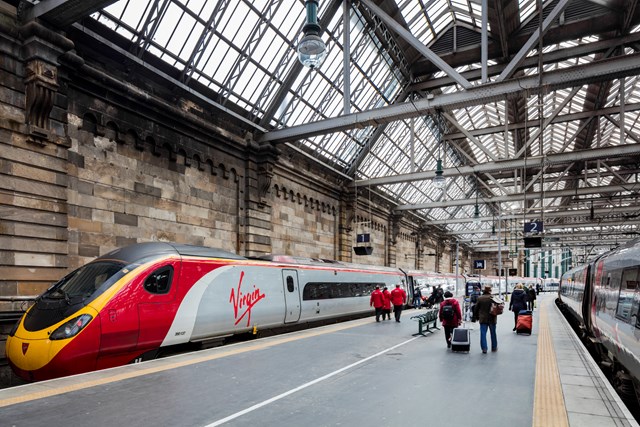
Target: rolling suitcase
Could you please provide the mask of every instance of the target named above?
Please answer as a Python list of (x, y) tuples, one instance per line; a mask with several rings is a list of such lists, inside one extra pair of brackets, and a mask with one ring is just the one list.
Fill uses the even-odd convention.
[(457, 328), (452, 331), (451, 350), (455, 352), (470, 352), (470, 330), (466, 328)]
[(518, 334), (531, 335), (532, 331), (532, 311), (528, 310), (520, 310), (518, 316), (516, 326), (516, 333)]

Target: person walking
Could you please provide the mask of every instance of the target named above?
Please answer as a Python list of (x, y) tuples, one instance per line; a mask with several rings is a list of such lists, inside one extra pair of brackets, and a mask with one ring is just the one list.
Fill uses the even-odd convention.
[(382, 291), (384, 300), (383, 301), (383, 305), (382, 320), (390, 320), (391, 308), (391, 294), (387, 287), (385, 285)]
[(536, 298), (537, 298), (535, 289), (533, 287), (531, 284), (527, 292), (529, 297), (528, 301), (529, 309), (529, 310), (533, 311), (535, 306), (535, 302)]
[(391, 301), (394, 307), (394, 314), (396, 322), (400, 322), (401, 313), (406, 302), (407, 295), (405, 290), (401, 288), (401, 284), (396, 284), (396, 288), (391, 291)]
[(516, 287), (511, 295), (509, 306), (509, 310), (514, 312), (514, 326), (513, 331), (516, 331), (517, 322), (519, 313), (522, 310), (527, 310), (528, 298), (527, 292), (523, 288), (523, 284), (517, 284)]
[(421, 307), (422, 303), (421, 291), (420, 288), (416, 288), (418, 287), (414, 288), (413, 303), (413, 305), (415, 309), (419, 309)]
[(448, 349), (451, 348), (451, 337), (453, 329), (461, 325), (462, 319), (462, 314), (459, 302), (457, 300), (449, 290), (444, 293), (445, 300), (440, 303), (439, 314), (439, 319), (444, 329)]
[(478, 320), (480, 324), (480, 343), (482, 352), (486, 354), (488, 349), (486, 334), (488, 329), (490, 331), (491, 341), (491, 351), (496, 352), (498, 349), (498, 345), (496, 332), (497, 316), (491, 314), (493, 299), (491, 294), (492, 290), (492, 286), (485, 286), (482, 294), (479, 298), (474, 308), (474, 319)]
[(375, 311), (376, 322), (380, 322), (380, 315), (383, 314), (384, 296), (381, 290), (379, 285), (375, 285), (375, 290), (371, 293), (370, 300), (370, 306), (374, 307)]

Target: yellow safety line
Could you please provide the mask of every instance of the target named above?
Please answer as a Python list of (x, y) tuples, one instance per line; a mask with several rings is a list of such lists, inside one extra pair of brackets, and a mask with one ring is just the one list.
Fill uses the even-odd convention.
[(534, 405), (533, 414), (533, 427), (568, 427), (568, 418), (561, 386), (559, 373), (549, 326), (547, 311), (547, 306), (550, 302), (545, 300), (545, 304), (540, 304), (540, 314), (538, 344), (536, 364)]
[[(181, 355), (158, 360), (148, 368), (122, 372), (117, 374), (108, 375), (102, 378), (90, 379), (96, 374), (100, 374), (100, 370), (94, 373), (78, 376), (75, 383), (64, 385), (41, 391), (27, 393), (23, 395), (4, 399), (0, 399), (0, 408), (7, 406), (62, 394), (111, 383), (173, 369), (243, 353), (262, 349), (290, 342), (356, 327), (371, 322), (371, 317), (359, 320), (342, 323), (306, 331), (296, 334), (290, 334), (283, 337), (261, 340), (255, 344), (249, 345), (230, 346), (230, 350), (222, 350), (218, 349), (212, 354), (206, 354), (196, 357), (191, 356), (186, 360), (170, 361), (178, 358), (182, 359)], [(63, 378), (59, 381), (71, 380), (71, 377), (67, 379)], [(144, 365), (133, 365), (137, 367)], [(35, 387), (39, 383), (34, 383)]]

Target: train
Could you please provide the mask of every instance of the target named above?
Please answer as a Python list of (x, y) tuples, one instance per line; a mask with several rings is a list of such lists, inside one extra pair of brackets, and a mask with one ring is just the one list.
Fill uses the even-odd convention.
[(319, 259), (279, 255), (250, 258), (212, 248), (161, 242), (148, 242), (117, 249), (94, 260), (68, 274), (41, 294), (10, 332), (6, 344), (6, 356), (13, 371), (26, 381), (38, 381), (154, 359), (167, 350), (181, 345), (213, 342), (242, 334), (248, 334), (371, 314), (370, 295), (376, 286), (394, 288), (398, 283), (406, 290), (409, 302), (419, 287), (407, 273), (397, 268), (369, 266)]
[(556, 303), (577, 332), (595, 359), (602, 367), (625, 402), (637, 408), (640, 394), (640, 286), (640, 239), (635, 239), (597, 257), (588, 263), (568, 270), (560, 279)]

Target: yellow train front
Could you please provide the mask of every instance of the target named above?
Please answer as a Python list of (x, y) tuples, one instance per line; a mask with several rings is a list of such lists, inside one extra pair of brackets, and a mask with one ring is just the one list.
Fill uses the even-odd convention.
[[(179, 265), (179, 257), (171, 246), (160, 243), (150, 243), (120, 249), (101, 257), (69, 274), (44, 292), (11, 331), (6, 344), (6, 353), (9, 363), (16, 374), (22, 378), (31, 381), (42, 380), (126, 364), (157, 348), (164, 337), (168, 324), (164, 330), (153, 330), (153, 336), (142, 343), (140, 333), (139, 306), (146, 301), (137, 294), (136, 288), (146, 289), (147, 298), (168, 299), (163, 287), (170, 282), (174, 266)], [(157, 316), (172, 319), (176, 306), (159, 304)], [(168, 321), (164, 320), (156, 323), (160, 327)]]

